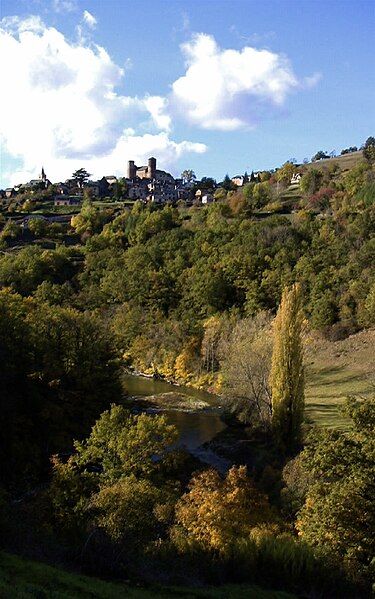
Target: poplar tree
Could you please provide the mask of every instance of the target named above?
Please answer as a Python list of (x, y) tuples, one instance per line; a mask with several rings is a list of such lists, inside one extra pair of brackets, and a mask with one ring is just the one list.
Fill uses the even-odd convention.
[(284, 289), (281, 302), (274, 323), (274, 344), (270, 377), (270, 384), (272, 399), (272, 426), (276, 439), (283, 450), (289, 453), (297, 449), (301, 442), (301, 431), (304, 409), (304, 374), (302, 341), (301, 334), (303, 319), (301, 304), (301, 291), (298, 283), (289, 288)]

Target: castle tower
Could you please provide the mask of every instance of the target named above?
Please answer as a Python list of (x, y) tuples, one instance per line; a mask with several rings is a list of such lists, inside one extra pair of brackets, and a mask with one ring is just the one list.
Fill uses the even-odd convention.
[(136, 168), (135, 164), (133, 160), (129, 160), (128, 163), (127, 169), (126, 178), (130, 179), (134, 179), (136, 176)]
[(148, 178), (153, 179), (155, 178), (156, 174), (156, 160), (154, 157), (150, 157), (148, 160)]

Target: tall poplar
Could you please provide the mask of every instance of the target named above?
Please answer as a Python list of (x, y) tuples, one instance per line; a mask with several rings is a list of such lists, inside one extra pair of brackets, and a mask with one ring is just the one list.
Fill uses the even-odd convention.
[(270, 377), (270, 385), (272, 397), (272, 426), (276, 439), (285, 452), (289, 453), (297, 449), (301, 442), (301, 432), (304, 410), (304, 369), (303, 365), (302, 330), (303, 319), (300, 284), (295, 284), (290, 288), (284, 289), (281, 302), (274, 323), (274, 344)]

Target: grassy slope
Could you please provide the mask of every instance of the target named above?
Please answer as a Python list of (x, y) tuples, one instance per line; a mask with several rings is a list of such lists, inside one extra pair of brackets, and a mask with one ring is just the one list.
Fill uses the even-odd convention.
[[(325, 170), (332, 166), (332, 164), (337, 164), (339, 168), (338, 172), (336, 176), (340, 175), (351, 169), (359, 163), (363, 159), (362, 150), (345, 155), (309, 163), (305, 165), (301, 165), (301, 171), (302, 173), (313, 168), (324, 171)], [(302, 196), (300, 191), (299, 184), (290, 185), (281, 195), (280, 198), (281, 203), (286, 206), (293, 206)]]
[(354, 167), (357, 163), (363, 159), (362, 151), (358, 151), (348, 154), (342, 155), (332, 158), (311, 162), (305, 165), (303, 165), (303, 169), (318, 168), (323, 169), (328, 167), (333, 164), (337, 163), (341, 171), (345, 171), (349, 170)]
[(148, 588), (132, 587), (123, 584), (107, 582), (94, 578), (70, 573), (42, 563), (35, 562), (4, 553), (0, 553), (0, 597), (8, 599), (19, 599), (35, 597), (42, 599), (120, 599), (165, 599), (177, 597), (184, 599), (214, 598), (219, 599), (293, 599), (294, 596), (283, 592), (262, 590), (258, 587), (236, 585), (217, 588), (194, 589), (171, 587), (160, 588), (156, 587)]
[(339, 407), (347, 396), (352, 394), (364, 396), (374, 390), (375, 378), (375, 329), (362, 331), (341, 341), (332, 342), (316, 338), (310, 338), (307, 343), (306, 354), (307, 375), (306, 396), (306, 413), (309, 418), (321, 425), (339, 428), (345, 427), (346, 421), (340, 413)]

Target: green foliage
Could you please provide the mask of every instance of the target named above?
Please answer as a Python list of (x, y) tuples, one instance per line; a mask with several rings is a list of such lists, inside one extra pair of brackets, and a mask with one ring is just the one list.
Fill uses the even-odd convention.
[(75, 533), (81, 529), (82, 533), (94, 526), (106, 532), (114, 543), (125, 542), (128, 549), (137, 550), (155, 537), (159, 528), (158, 523), (168, 511), (168, 505), (175, 493), (173, 486), (166, 477), (166, 467), (173, 457), (168, 451), (176, 441), (177, 433), (173, 426), (168, 425), (164, 417), (144, 415), (134, 416), (122, 407), (113, 405), (110, 411), (104, 412), (94, 426), (89, 437), (83, 442), (75, 442), (75, 452), (65, 463), (55, 456), (53, 461), (54, 475), (50, 493), (55, 515), (62, 529), (75, 539)]
[(5, 225), (0, 234), (0, 241), (3, 242), (9, 242), (18, 238), (21, 234), (21, 227), (16, 223), (10, 220), (8, 220)]
[(323, 172), (317, 169), (313, 168), (307, 171), (302, 177), (300, 181), (300, 188), (303, 193), (308, 194), (313, 194), (317, 192), (321, 186), (323, 178)]
[(105, 215), (102, 213), (94, 206), (90, 197), (86, 195), (82, 205), (80, 213), (72, 217), (71, 221), (71, 225), (75, 230), (78, 235), (85, 235), (90, 236), (95, 233), (98, 233), (102, 228), (105, 221)]
[(344, 560), (346, 567), (355, 580), (362, 576), (368, 579), (373, 575), (374, 538), (371, 532), (375, 529), (374, 508), (374, 464), (375, 447), (373, 431), (375, 426), (375, 398), (359, 400), (353, 398), (348, 400), (346, 410), (352, 421), (352, 427), (348, 432), (328, 431), (315, 431), (300, 458), (303, 468), (310, 473), (313, 479), (308, 488), (306, 500), (298, 515), (297, 528), (302, 538), (324, 551)]
[(276, 178), (277, 180), (285, 185), (289, 185), (291, 181), (293, 174), (297, 171), (297, 167), (291, 162), (286, 162), (281, 168), (277, 170), (276, 174)]
[(0, 467), (4, 485), (23, 489), (33, 483), (47, 463), (51, 452), (68, 448), (71, 444), (73, 436), (80, 436), (86, 432), (99, 412), (121, 393), (115, 356), (110, 342), (99, 320), (69, 308), (51, 307), (45, 304), (36, 305), (33, 301), (5, 290), (0, 293), (0, 337), (1, 357), (0, 370), (2, 418), (1, 422)]
[(253, 207), (260, 208), (266, 205), (270, 201), (271, 197), (271, 190), (269, 181), (265, 181), (260, 183), (255, 183), (252, 192), (252, 201), (251, 203)]
[(312, 157), (312, 161), (316, 161), (324, 159), (328, 159), (329, 157), (329, 155), (325, 152), (321, 150), (320, 150)]
[(375, 138), (371, 135), (366, 141), (364, 145), (363, 151), (363, 155), (366, 160), (372, 165), (375, 161)]
[(82, 168), (79, 169), (72, 173), (72, 179), (74, 179), (79, 187), (83, 187), (84, 183), (88, 180), (91, 175), (86, 169)]
[(0, 256), (0, 285), (11, 287), (15, 291), (23, 295), (29, 295), (41, 284), (45, 281), (56, 284), (61, 284), (72, 279), (76, 271), (69, 256), (69, 251), (64, 248), (59, 248), (55, 251), (47, 250), (43, 250), (38, 247), (29, 246), (16, 253)]
[(190, 183), (196, 180), (196, 176), (193, 170), (191, 169), (186, 169), (181, 173), (181, 177), (185, 183)]
[(295, 285), (290, 289), (285, 289), (274, 324), (274, 344), (270, 377), (270, 384), (272, 400), (272, 425), (275, 436), (283, 449), (290, 452), (298, 448), (301, 442), (302, 430), (301, 432), (304, 410), (304, 374), (302, 340), (301, 336), (303, 319), (301, 291), (299, 285)]

